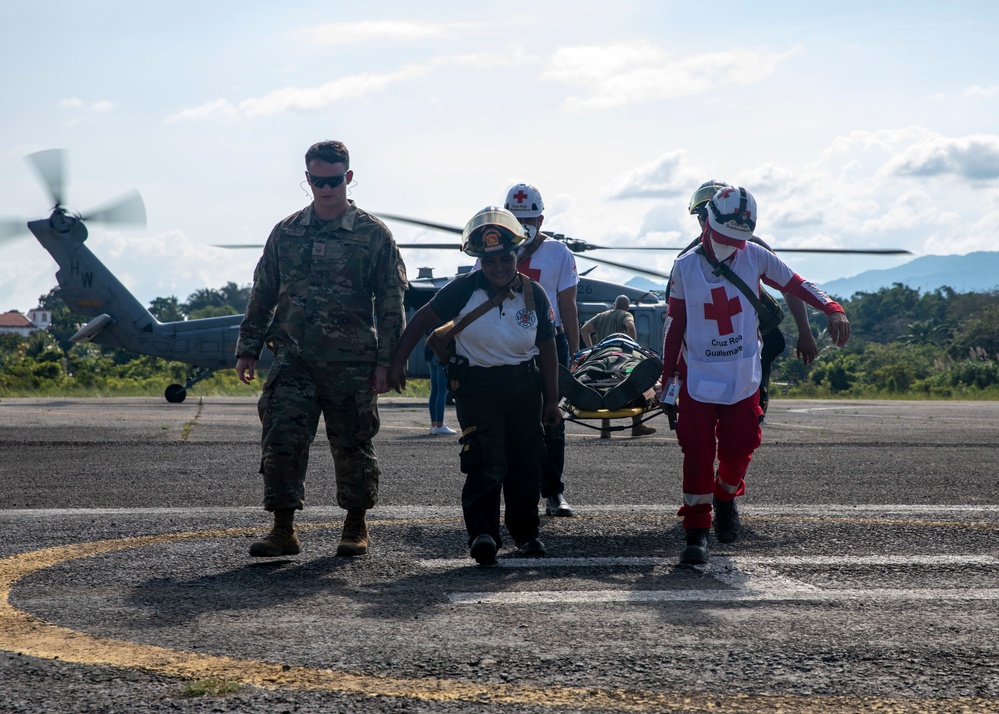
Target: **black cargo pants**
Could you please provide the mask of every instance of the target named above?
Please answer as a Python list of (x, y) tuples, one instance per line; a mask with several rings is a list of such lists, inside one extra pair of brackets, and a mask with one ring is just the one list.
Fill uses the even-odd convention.
[(545, 457), (545, 445), (541, 426), (542, 386), (540, 375), (532, 360), (519, 365), (482, 368), (470, 367), (455, 395), (456, 414), (462, 430), (460, 460), (461, 470), (466, 476), (461, 498), (469, 545), (479, 534), (488, 534), (500, 545), (500, 498), (502, 490), (505, 502), (505, 522), (512, 538), (518, 544), (537, 537), (540, 520), (538, 514), (542, 464)]

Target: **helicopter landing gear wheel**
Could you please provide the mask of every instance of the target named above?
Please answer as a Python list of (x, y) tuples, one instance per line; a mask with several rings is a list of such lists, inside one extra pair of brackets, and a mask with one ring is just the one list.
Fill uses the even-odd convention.
[(169, 403), (181, 403), (186, 399), (187, 391), (185, 387), (179, 384), (170, 384), (166, 389), (164, 395), (166, 399)]

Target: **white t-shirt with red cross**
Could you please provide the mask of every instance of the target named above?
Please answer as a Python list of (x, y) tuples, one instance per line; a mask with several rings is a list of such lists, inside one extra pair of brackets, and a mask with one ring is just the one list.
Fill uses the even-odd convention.
[(548, 296), (554, 310), (556, 327), (563, 326), (558, 299), (558, 293), (578, 285), (579, 280), (574, 256), (565, 244), (557, 240), (547, 239), (533, 252), (529, 258), (518, 266), (518, 271), (541, 284)]
[[(752, 304), (735, 285), (722, 276), (715, 276), (707, 260), (692, 250), (677, 259), (674, 267), (671, 297), (685, 301), (687, 322), (683, 351), (684, 360), (687, 365), (687, 388), (692, 398), (702, 402), (721, 404), (734, 404), (755, 394), (761, 382), (760, 342), (757, 313)], [(729, 262), (729, 267), (752, 289), (757, 289), (763, 275), (780, 285), (786, 285), (794, 276), (794, 272), (775, 255), (765, 249), (750, 243), (736, 252)]]

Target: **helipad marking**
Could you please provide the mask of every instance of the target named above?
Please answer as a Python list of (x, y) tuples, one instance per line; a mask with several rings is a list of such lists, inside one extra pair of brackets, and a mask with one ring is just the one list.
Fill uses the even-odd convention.
[(868, 601), (927, 601), (931, 600), (972, 601), (999, 600), (999, 589), (913, 589), (899, 590), (877, 589), (811, 590), (745, 588), (717, 590), (659, 590), (637, 591), (633, 590), (561, 591), (480, 592), (457, 592), (446, 595), (451, 603), (459, 605), (514, 605), (626, 603), (706, 602), (760, 602), (861, 600)]
[[(332, 670), (322, 670), (202, 654), (94, 636), (36, 618), (10, 605), (11, 591), (19, 580), (40, 570), (72, 560), (122, 550), (192, 539), (244, 537), (258, 531), (242, 528), (175, 533), (100, 541), (49, 548), (0, 559), (0, 649), (42, 658), (87, 665), (125, 668), (195, 680), (222, 679), (263, 689), (315, 690), (366, 696), (388, 696), (440, 702), (453, 701), (536, 706), (578, 710), (655, 711), (678, 710), (703, 713), (737, 709), (744, 712), (796, 711), (802, 714), (852, 712), (871, 708), (883, 712), (950, 712), (956, 703), (972, 712), (999, 711), (999, 701), (979, 698), (937, 699), (862, 697), (835, 697), (753, 694), (679, 693), (568, 687), (534, 687), (497, 683), (480, 684), (466, 681), (434, 678), (405, 679)], [(340, 527), (336, 524), (311, 524), (309, 528)], [(407, 525), (414, 522), (399, 520), (379, 524)], [(573, 602), (560, 592), (558, 602)]]
[[(780, 565), (806, 567), (810, 566), (821, 567), (835, 566), (860, 567), (892, 566), (915, 567), (954, 566), (999, 566), (999, 557), (987, 556), (960, 556), (938, 555), (910, 556), (872, 556), (713, 556), (711, 562), (715, 567), (723, 564), (738, 567), (749, 565)], [(499, 558), (496, 567), (529, 569), (607, 567), (674, 567), (677, 563), (676, 558), (646, 557), (548, 557), (544, 558)], [(416, 561), (419, 566), (426, 569), (447, 570), (476, 566), (469, 558), (453, 559), (424, 559)]]
[[(841, 600), (902, 601), (950, 600), (974, 601), (999, 599), (999, 588), (901, 588), (897, 589), (821, 588), (761, 566), (829, 567), (836, 566), (865, 568), (887, 566), (917, 567), (962, 566), (999, 566), (999, 558), (988, 556), (945, 556), (784, 556), (768, 557), (714, 556), (708, 565), (696, 567), (726, 587), (721, 589), (619, 590), (468, 592), (447, 593), (448, 599), (455, 604), (533, 605), (555, 603), (593, 604), (598, 603), (657, 603), (690, 601), (721, 602), (837, 601)], [(543, 569), (601, 567), (676, 567), (676, 559), (654, 558), (503, 558), (498, 561), (497, 567), (519, 569)], [(445, 570), (471, 566), (468, 560), (446, 559), (418, 561), (426, 569)]]

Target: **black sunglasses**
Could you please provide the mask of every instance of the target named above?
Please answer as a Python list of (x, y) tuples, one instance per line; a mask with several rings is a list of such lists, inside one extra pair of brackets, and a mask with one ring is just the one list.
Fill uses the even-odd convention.
[(339, 175), (325, 177), (313, 175), (307, 171), (309, 183), (316, 188), (323, 188), (327, 187), (334, 188), (339, 186), (344, 182), (347, 171)]

